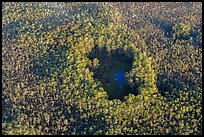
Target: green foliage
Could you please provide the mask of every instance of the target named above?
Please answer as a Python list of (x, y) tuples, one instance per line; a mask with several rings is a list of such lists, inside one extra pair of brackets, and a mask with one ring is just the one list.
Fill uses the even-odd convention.
[[(116, 135), (193, 135), (202, 134), (202, 38), (202, 30), (199, 21), (202, 17), (201, 13), (202, 3), (128, 3), (70, 2), (56, 3), (48, 2), (40, 3), (2, 2), (2, 134), (9, 135)], [(122, 98), (110, 99), (110, 95), (102, 82), (112, 77), (113, 73), (122, 69), (126, 70), (124, 94)], [(114, 89), (114, 82), (108, 89)]]

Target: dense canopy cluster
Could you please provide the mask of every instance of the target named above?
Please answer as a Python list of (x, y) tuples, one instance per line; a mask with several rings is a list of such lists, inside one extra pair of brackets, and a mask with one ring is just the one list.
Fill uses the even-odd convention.
[[(51, 2), (37, 3), (3, 2), (2, 7), (2, 134), (77, 135), (119, 135), (187, 135), (202, 134), (202, 51), (202, 3), (161, 3), (119, 2), (115, 3), (97, 2)], [(109, 82), (115, 67), (118, 72), (121, 68), (125, 70), (125, 83), (122, 96), (118, 97), (110, 93), (114, 91), (115, 82)]]

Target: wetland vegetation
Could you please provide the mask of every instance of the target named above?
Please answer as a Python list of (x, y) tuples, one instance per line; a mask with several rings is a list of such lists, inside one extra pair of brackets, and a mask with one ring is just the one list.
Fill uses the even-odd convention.
[(202, 19), (202, 2), (196, 2), (73, 2), (2, 2), (2, 134), (7, 135), (202, 135)]

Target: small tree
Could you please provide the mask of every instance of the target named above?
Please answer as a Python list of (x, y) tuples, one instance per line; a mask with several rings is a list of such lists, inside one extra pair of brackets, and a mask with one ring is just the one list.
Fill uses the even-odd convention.
[(98, 67), (99, 65), (99, 60), (96, 58), (94, 58), (93, 61), (93, 65), (94, 67)]

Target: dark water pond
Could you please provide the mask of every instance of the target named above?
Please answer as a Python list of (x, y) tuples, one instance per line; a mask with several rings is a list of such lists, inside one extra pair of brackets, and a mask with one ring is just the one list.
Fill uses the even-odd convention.
[(99, 61), (100, 66), (96, 69), (90, 68), (94, 73), (94, 79), (98, 80), (101, 82), (103, 89), (107, 92), (109, 101), (110, 100), (117, 99), (123, 100), (123, 97), (128, 95), (130, 92), (130, 88), (125, 79), (125, 75), (126, 71), (128, 74), (132, 68), (132, 61), (133, 61), (132, 57), (131, 57), (124, 55), (119, 54), (119, 50), (121, 49), (118, 49), (118, 51), (115, 51), (110, 54), (107, 54), (106, 49), (105, 47), (101, 49), (99, 49), (98, 47), (94, 47), (91, 52), (88, 56), (89, 59), (92, 60), (96, 57)]
[(115, 79), (118, 83), (118, 90), (117, 95), (119, 95), (119, 94), (124, 82), (124, 77), (125, 75), (123, 70), (121, 70), (121, 71), (116, 73)]

